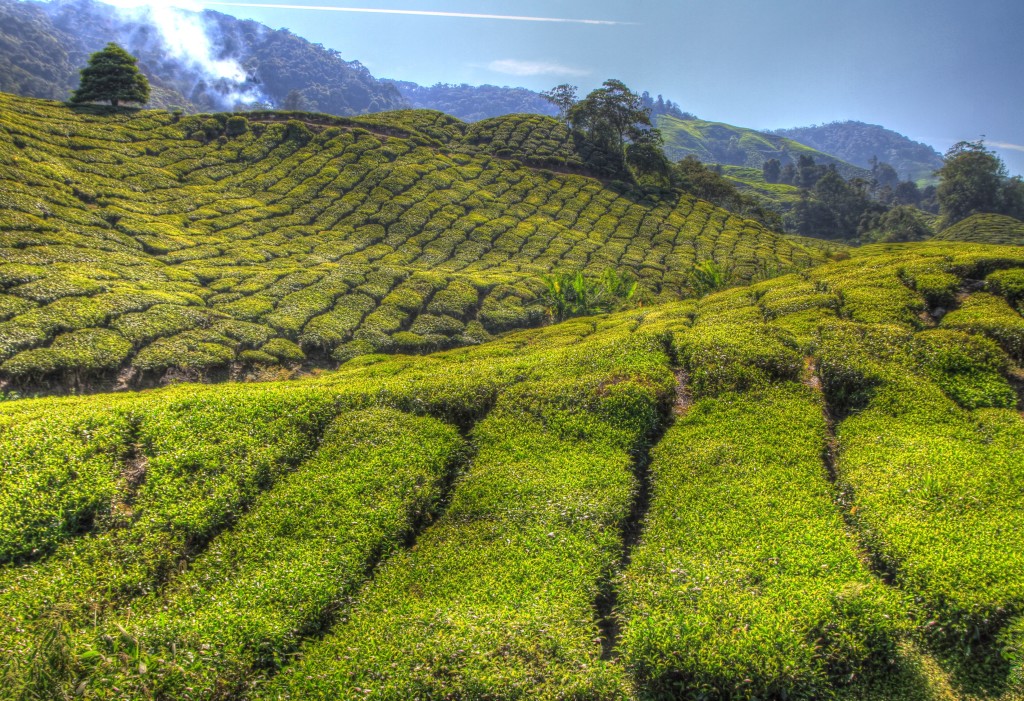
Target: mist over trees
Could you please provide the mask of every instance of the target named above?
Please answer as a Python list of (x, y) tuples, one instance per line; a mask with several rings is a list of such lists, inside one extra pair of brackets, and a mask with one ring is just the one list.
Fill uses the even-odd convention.
[[(286, 30), (273, 30), (261, 24), (210, 11), (198, 13), (160, 6), (144, 10), (123, 10), (91, 0), (62, 0), (46, 3), (0, 0), (0, 90), (28, 96), (64, 100), (78, 84), (78, 70), (91, 54), (113, 40), (138, 58), (138, 67), (152, 85), (151, 106), (183, 108), (187, 111), (232, 110), (238, 108), (280, 106), (291, 91), (296, 91), (306, 109), (346, 116), (409, 106), (396, 87), (376, 79), (358, 61), (345, 61), (338, 52), (310, 42)], [(194, 48), (206, 44), (210, 54), (198, 50), (185, 56), (172, 48), (165, 33), (173, 30), (159, 23), (153, 12), (175, 13), (177, 29), (189, 35), (175, 38)]]

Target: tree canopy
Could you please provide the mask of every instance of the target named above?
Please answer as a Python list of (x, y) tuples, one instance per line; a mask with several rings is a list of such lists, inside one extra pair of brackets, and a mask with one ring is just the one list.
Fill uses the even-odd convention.
[(149, 82), (136, 66), (137, 59), (115, 43), (111, 42), (103, 49), (90, 55), (87, 66), (81, 70), (81, 85), (72, 95), (71, 102), (78, 103), (109, 101), (115, 108), (122, 102), (134, 102), (144, 104), (149, 99), (150, 89)]
[(636, 175), (651, 175), (661, 179), (668, 178), (669, 165), (662, 150), (662, 140), (660, 132), (652, 127), (650, 108), (645, 106), (643, 98), (633, 92), (621, 81), (609, 79), (581, 100), (576, 101), (576, 87), (564, 83), (541, 95), (559, 108), (560, 114), (566, 121), (582, 153), (587, 153), (588, 166), (606, 175), (632, 177), (631, 166)]
[(1000, 213), (1000, 191), (1006, 172), (1003, 163), (995, 153), (985, 148), (983, 141), (960, 141), (946, 152), (944, 165), (937, 172), (941, 180), (937, 192), (941, 214), (944, 216), (946, 225), (952, 225), (976, 213)]

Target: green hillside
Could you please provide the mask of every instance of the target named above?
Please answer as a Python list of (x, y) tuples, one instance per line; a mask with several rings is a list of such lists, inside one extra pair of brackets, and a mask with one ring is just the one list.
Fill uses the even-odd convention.
[(1020, 699), (1024, 691), (1024, 563), (1018, 549), (1024, 526), (1024, 421), (1013, 383), (1024, 360), (1024, 248), (929, 242), (854, 249), (847, 260), (703, 297), (517, 332), (487, 343), (421, 357), (368, 355), (315, 377), (291, 382), (178, 386), (146, 392), (0, 402), (0, 697), (23, 699), (736, 699)]
[(796, 186), (782, 183), (769, 183), (765, 180), (761, 168), (742, 166), (723, 166), (722, 175), (735, 185), (743, 193), (750, 194), (771, 205), (779, 212), (789, 212), (801, 199), (800, 188)]
[(1009, 216), (994, 214), (975, 214), (941, 231), (935, 236), (935, 240), (1016, 245), (1024, 245), (1024, 222)]
[(755, 168), (760, 170), (765, 161), (773, 158), (779, 160), (782, 164), (795, 163), (800, 155), (813, 157), (815, 162), (822, 165), (834, 164), (844, 178), (860, 177), (870, 180), (870, 171), (850, 164), (837, 158), (785, 137), (727, 124), (696, 119), (681, 119), (668, 115), (660, 115), (655, 122), (663, 135), (666, 155), (674, 161), (693, 155), (703, 162)]
[(692, 296), (690, 274), (697, 263), (715, 262), (737, 283), (822, 262), (826, 256), (693, 197), (669, 193), (646, 195), (584, 175), (587, 155), (575, 152), (565, 128), (551, 118), (520, 114), (468, 125), (436, 112), (404, 111), (351, 119), (274, 112), (188, 117), (161, 111), (110, 111), (0, 95), (0, 380), (11, 385), (139, 386), (176, 378), (235, 377), (283, 365), (333, 365), (363, 353), (423, 352), (484, 341), (497, 333), (543, 322), (541, 274), (579, 270), (595, 278), (608, 268), (632, 274), (641, 282), (637, 300), (647, 304)]
[(933, 147), (914, 141), (899, 133), (881, 126), (854, 121), (845, 121), (806, 127), (777, 130), (773, 133), (789, 138), (836, 156), (861, 167), (871, 169), (873, 158), (891, 165), (902, 179), (909, 179), (923, 185), (936, 182), (935, 171), (943, 166), (943, 158)]

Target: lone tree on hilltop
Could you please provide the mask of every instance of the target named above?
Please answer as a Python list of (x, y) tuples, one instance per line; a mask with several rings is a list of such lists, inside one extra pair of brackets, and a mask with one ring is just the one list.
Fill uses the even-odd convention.
[(112, 41), (103, 49), (90, 55), (87, 66), (80, 71), (81, 79), (79, 88), (75, 90), (71, 98), (72, 103), (79, 103), (109, 101), (112, 106), (117, 107), (122, 102), (146, 103), (149, 98), (150, 88), (147, 78), (136, 68), (137, 59)]

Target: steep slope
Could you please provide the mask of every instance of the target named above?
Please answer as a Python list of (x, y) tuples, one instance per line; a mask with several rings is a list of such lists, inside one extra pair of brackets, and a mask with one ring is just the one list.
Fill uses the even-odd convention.
[(870, 178), (870, 172), (833, 156), (784, 137), (726, 124), (696, 119), (682, 119), (668, 115), (660, 115), (656, 121), (657, 127), (663, 132), (665, 154), (673, 161), (692, 155), (704, 162), (760, 168), (764, 162), (772, 158), (780, 160), (782, 164), (795, 163), (800, 156), (810, 156), (819, 164), (834, 164), (844, 178), (859, 177)]
[(419, 352), (485, 340), (489, 334), (542, 322), (542, 273), (581, 270), (594, 278), (610, 267), (636, 275), (647, 303), (690, 295), (689, 273), (698, 262), (714, 261), (738, 281), (815, 264), (826, 257), (698, 199), (678, 194), (649, 197), (612, 189), (596, 179), (529, 168), (528, 163), (578, 170), (582, 159), (557, 121), (532, 115), (467, 125), (437, 112), (387, 112), (358, 120), (275, 112), (181, 118), (166, 112), (112, 111), (0, 96), (4, 118), (0, 131), (0, 375), (25, 380), (59, 377), (72, 382), (125, 370), (124, 381), (152, 381), (185, 370), (193, 376), (213, 370), (236, 375), (247, 367), (311, 361), (331, 364), (362, 353), (385, 351)]
[[(395, 87), (378, 81), (357, 61), (344, 61), (337, 52), (312, 43), (285, 30), (274, 30), (261, 24), (210, 11), (200, 13), (158, 6), (125, 11), (95, 0), (56, 0), (48, 3), (0, 0), (0, 67), (0, 90), (34, 97), (63, 99), (78, 85), (78, 69), (84, 65), (89, 54), (115, 40), (139, 58), (139, 67), (157, 88), (150, 106), (183, 108), (190, 111), (234, 108), (237, 103), (267, 103), (342, 115), (362, 114), (408, 106)], [(178, 34), (168, 41), (169, 23)], [(188, 45), (188, 53), (180, 47), (181, 41)]]
[(993, 214), (975, 214), (939, 232), (934, 238), (943, 241), (960, 241), (978, 243), (1024, 245), (1024, 222), (1008, 216)]
[(881, 126), (854, 121), (845, 121), (815, 126), (775, 130), (773, 133), (802, 143), (863, 168), (871, 168), (871, 158), (890, 164), (902, 179), (917, 181), (935, 181), (934, 172), (943, 166), (942, 156), (933, 148), (925, 144), (913, 141), (904, 135)]

